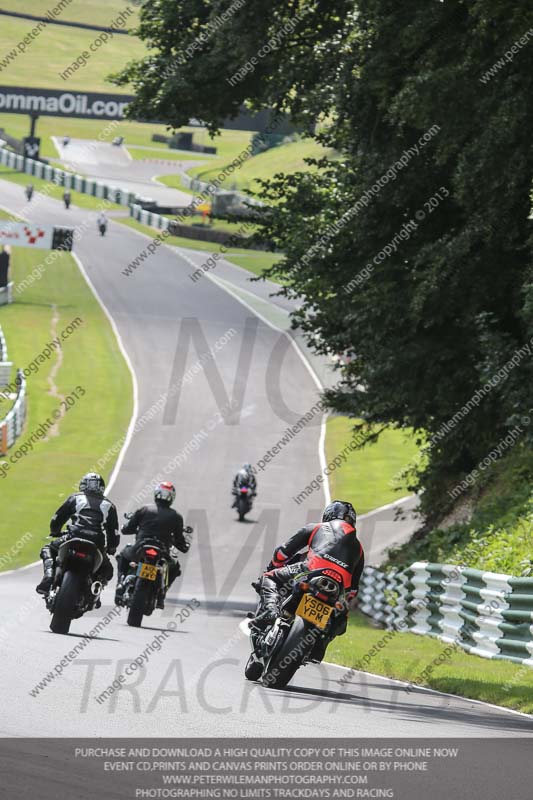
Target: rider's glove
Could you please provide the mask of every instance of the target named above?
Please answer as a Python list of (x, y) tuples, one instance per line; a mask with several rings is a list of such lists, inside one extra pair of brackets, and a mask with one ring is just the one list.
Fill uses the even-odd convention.
[(114, 556), (116, 553), (116, 548), (108, 548), (107, 551), (108, 555)]

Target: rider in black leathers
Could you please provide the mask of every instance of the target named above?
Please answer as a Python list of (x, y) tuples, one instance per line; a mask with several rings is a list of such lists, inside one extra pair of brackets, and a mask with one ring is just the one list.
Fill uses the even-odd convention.
[[(151, 540), (163, 547), (169, 558), (169, 580), (168, 589), (181, 573), (179, 561), (171, 556), (171, 546), (176, 547), (181, 553), (187, 553), (190, 546), (184, 536), (184, 530), (183, 517), (170, 507), (177, 495), (174, 486), (168, 482), (164, 482), (157, 487), (154, 494), (154, 503), (142, 507), (133, 513), (127, 524), (122, 527), (122, 533), (126, 535), (136, 535), (136, 540), (134, 544), (126, 546), (117, 557), (118, 572), (115, 602), (120, 606), (124, 589), (123, 581), (129, 570), (129, 562), (136, 560), (139, 544)], [(157, 608), (163, 608), (163, 598), (159, 598)]]
[[(237, 495), (240, 488), (245, 486), (251, 489), (253, 498), (257, 497), (257, 482), (251, 466), (249, 463), (245, 463), (235, 476), (233, 482), (232, 490), (234, 495)], [(237, 498), (236, 496), (232, 507), (236, 507), (237, 503)]]
[[(356, 513), (351, 503), (335, 500), (326, 507), (321, 523), (304, 526), (282, 546), (276, 549), (272, 560), (259, 583), (260, 604), (254, 622), (259, 628), (265, 628), (272, 624), (279, 614), (280, 600), (288, 594), (293, 579), (307, 569), (311, 570), (325, 568), (333, 569), (342, 576), (348, 604), (354, 599), (358, 592), (359, 582), (364, 566), (364, 552), (356, 533)], [(343, 615), (338, 621), (331, 638), (345, 633), (347, 624), (347, 615)]]
[[(56, 537), (54, 542), (43, 547), (40, 554), (43, 561), (44, 575), (36, 590), (40, 594), (46, 595), (53, 583), (57, 554), (64, 541), (77, 536), (93, 541), (99, 548), (103, 556), (103, 562), (94, 578), (106, 584), (113, 576), (113, 567), (107, 554), (114, 555), (119, 543), (117, 510), (113, 503), (104, 496), (105, 483), (102, 477), (96, 473), (89, 473), (82, 478), (79, 485), (80, 492), (69, 496), (52, 517), (50, 524), (50, 535)], [(66, 534), (62, 534), (62, 526), (70, 520)]]

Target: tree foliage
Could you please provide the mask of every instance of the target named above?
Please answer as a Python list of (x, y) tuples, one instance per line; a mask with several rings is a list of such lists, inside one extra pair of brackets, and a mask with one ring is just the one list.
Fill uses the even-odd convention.
[[(160, 0), (143, 7), (140, 35), (154, 48), (153, 56), (126, 69), (120, 80), (132, 81), (139, 97), (133, 113), (165, 119), (180, 126), (192, 116), (205, 120), (213, 131), (243, 104), (289, 110), (305, 124), (323, 121), (317, 138), (340, 153), (339, 159), (323, 160), (318, 171), (275, 178), (265, 189), (265, 197), (276, 201), (265, 231), (287, 255), (272, 273), (292, 278), (288, 292), (306, 300), (295, 320), (325, 352), (347, 353), (351, 359), (343, 371), (344, 386), (327, 396), (332, 407), (374, 423), (413, 428), (432, 441), (428, 463), (414, 483), (426, 487), (426, 506), (439, 504), (443, 490), (471, 471), (516, 424), (522, 425), (525, 439), (532, 437), (526, 420), (532, 401), (533, 358), (527, 352), (444, 437), (443, 426), (533, 337), (533, 293), (531, 247), (533, 6), (525, 0), (514, 2), (471, 0), (383, 0), (292, 2), (249, 0), (216, 30), (212, 22), (233, 3), (220, 0)], [(295, 29), (241, 81), (232, 87), (230, 78), (297, 15)], [(191, 56), (166, 79), (160, 77), (188, 47)], [(198, 34), (209, 32), (206, 41), (197, 49)]]

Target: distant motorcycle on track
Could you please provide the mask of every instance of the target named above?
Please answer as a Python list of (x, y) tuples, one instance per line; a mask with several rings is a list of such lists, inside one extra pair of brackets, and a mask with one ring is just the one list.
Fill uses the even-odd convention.
[(252, 510), (254, 493), (250, 487), (246, 486), (241, 486), (233, 489), (232, 493), (234, 497), (234, 506), (238, 512), (239, 521), (244, 521), (246, 515)]

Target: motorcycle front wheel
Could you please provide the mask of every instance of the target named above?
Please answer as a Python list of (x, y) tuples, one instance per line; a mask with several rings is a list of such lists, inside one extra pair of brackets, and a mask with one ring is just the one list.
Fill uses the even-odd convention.
[(296, 617), (284, 642), (271, 659), (262, 677), (262, 684), (270, 688), (283, 688), (288, 684), (304, 661), (310, 655), (321, 633), (315, 628), (308, 626), (301, 617)]

